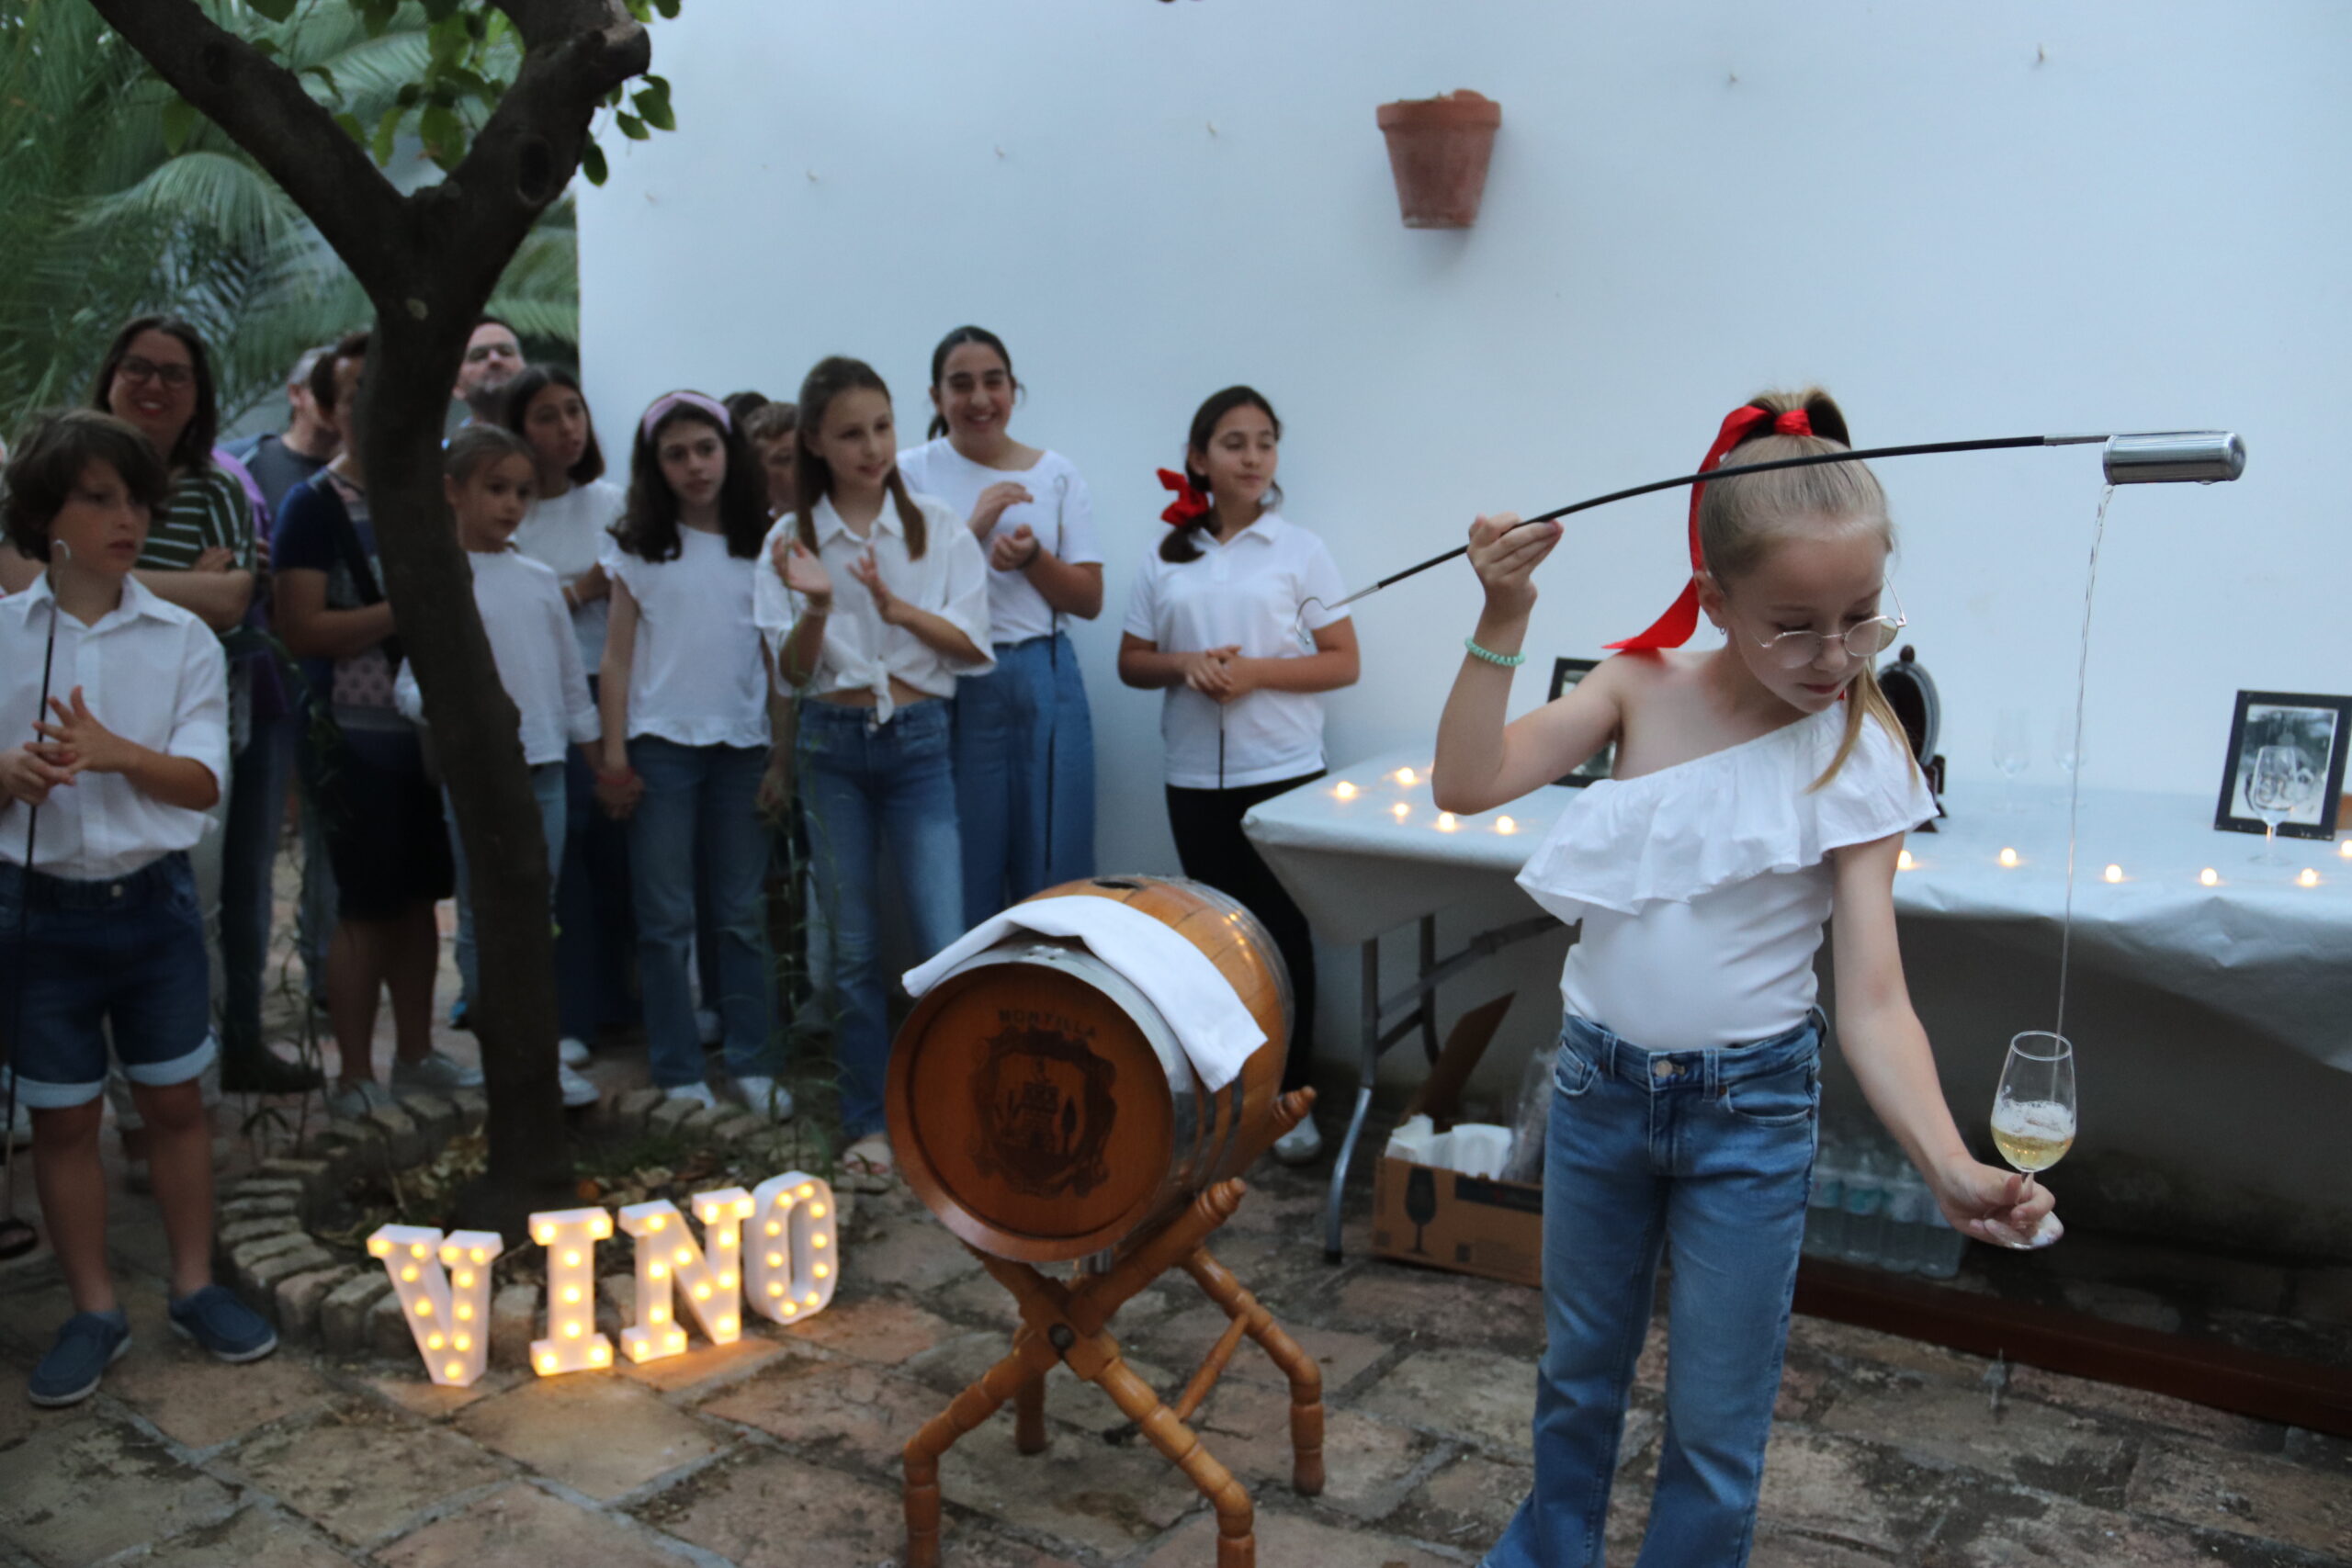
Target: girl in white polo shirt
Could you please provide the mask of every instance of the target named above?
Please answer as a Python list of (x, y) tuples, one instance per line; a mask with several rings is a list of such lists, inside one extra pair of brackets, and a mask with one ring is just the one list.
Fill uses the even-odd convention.
[(964, 680), (955, 697), (954, 748), (963, 856), (965, 922), (969, 927), (1046, 886), (1090, 876), (1094, 869), (1094, 759), (1090, 710), (1074, 648), (1063, 627), (1064, 615), (1091, 621), (1103, 606), (1102, 572), (1090, 492), (1068, 457), (1014, 441), (1006, 428), (1020, 388), (1002, 341), (984, 328), (967, 325), (943, 338), (932, 358), (933, 440), (899, 456), (899, 468), (913, 492), (936, 496), (962, 516), (987, 557), (993, 671)]
[(911, 493), (898, 468), (890, 399), (880, 377), (859, 360), (831, 356), (811, 369), (797, 400), (796, 508), (768, 536), (769, 570), (760, 572), (757, 623), (772, 642), (777, 671), (814, 699), (798, 705), (799, 784), (808, 808), (820, 915), (831, 931), (832, 976), (843, 1013), (835, 1032), (848, 1172), (871, 1179), (893, 1169), (882, 1108), (889, 1044), (877, 918), (880, 841), (889, 840), (920, 959), (942, 950), (964, 931), (957, 799), (951, 768), (948, 710), (958, 677), (991, 669), (987, 568), (965, 519), (943, 502)]
[(773, 1009), (763, 897), (769, 839), (757, 807), (770, 756), (769, 677), (752, 618), (754, 572), (766, 524), (763, 480), (745, 442), (722, 405), (699, 392), (679, 391), (657, 399), (640, 421), (634, 442), (628, 510), (603, 560), (612, 601), (599, 684), (603, 738), (597, 792), (608, 812), (628, 818), (645, 1022), (653, 1081), (671, 1097), (712, 1104), (695, 1018), (687, 962), (695, 933), (695, 881), (698, 843), (709, 869), (718, 941), (723, 1054), (737, 1088), (753, 1111), (781, 1120), (791, 1112), (790, 1096), (775, 1080), (771, 1037)]
[[(1324, 608), (1345, 596), (1336, 566), (1319, 538), (1278, 515), (1275, 484), (1281, 425), (1268, 400), (1249, 386), (1234, 386), (1210, 396), (1193, 418), (1182, 477), (1161, 470), (1161, 480), (1180, 497), (1162, 515), (1174, 529), (1145, 561), (1131, 593), (1119, 657), (1119, 677), (1131, 687), (1166, 690), (1162, 718), (1170, 822), (1184, 873), (1240, 900), (1266, 924), (1291, 974), (1296, 1021), (1282, 1087), (1304, 1087), (1311, 1060), (1316, 992), (1312, 941), (1305, 918), (1242, 833), (1241, 819), (1250, 807), (1322, 774), (1323, 693), (1353, 684), (1359, 674), (1358, 647), (1350, 618)], [(1320, 1153), (1320, 1135), (1310, 1117), (1275, 1144), (1276, 1156), (1298, 1164)], [(1302, 609), (1311, 651), (1298, 638)]]

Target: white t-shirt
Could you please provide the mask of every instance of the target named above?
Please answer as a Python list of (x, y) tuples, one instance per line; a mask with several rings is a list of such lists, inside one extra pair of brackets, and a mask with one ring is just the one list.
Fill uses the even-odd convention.
[[(534, 766), (563, 762), (568, 744), (592, 742), (599, 737), (599, 716), (589, 692), (573, 627), (554, 570), (512, 548), (502, 552), (469, 552), (478, 609), (489, 639), (499, 680), (518, 710), (518, 731), (526, 762)], [(412, 660), (404, 662), (394, 685), (395, 706), (413, 722), (424, 723), (421, 692)]]
[(1809, 788), (1835, 755), (1847, 718), (1842, 703), (1743, 744), (1627, 781), (1596, 781), (1566, 808), (1517, 880), (1537, 903), (1567, 923), (1583, 922), (1561, 978), (1566, 1010), (1650, 1050), (1691, 1050), (1758, 1043), (1794, 1029), (1815, 1004), (1815, 958), (1834, 901), (1829, 852), (1905, 832), (1934, 816), (1935, 806), (1904, 743), (1866, 716), (1856, 748), (1834, 780), (1816, 792)]
[(767, 571), (763, 562), (729, 555), (724, 535), (680, 527), (681, 554), (664, 562), (650, 563), (612, 543), (601, 560), (609, 577), (628, 588), (639, 610), (630, 671), (628, 735), (656, 737), (686, 746), (765, 747), (769, 742), (765, 670), (752, 619), (754, 573)]
[[(610, 530), (626, 508), (626, 491), (610, 481), (600, 479), (571, 487), (561, 496), (537, 500), (514, 536), (514, 547), (523, 554), (551, 568), (561, 588), (570, 588), (601, 559), (611, 540)], [(582, 663), (588, 671), (594, 672), (601, 661), (609, 614), (609, 600), (599, 597), (571, 613)]]
[[(811, 509), (820, 560), (831, 580), (833, 597), (816, 671), (807, 689), (809, 695), (860, 689), (874, 694), (879, 720), (887, 720), (895, 707), (888, 690), (892, 676), (932, 697), (952, 696), (956, 678), (992, 669), (987, 566), (963, 517), (934, 497), (918, 494), (911, 498), (925, 518), (926, 549), (920, 559), (909, 557), (903, 525), (894, 502), (888, 499), (864, 538), (851, 531), (827, 495)], [(966, 634), (983, 656), (976, 664), (948, 660), (906, 628), (883, 625), (869, 591), (849, 570), (871, 547), (883, 581), (903, 601), (943, 617)], [(781, 669), (781, 645), (804, 607), (800, 596), (787, 590), (770, 561), (775, 542), (797, 529), (796, 517), (789, 513), (775, 524), (762, 550), (753, 615)]]
[[(51, 694), (67, 700), (78, 685), (92, 714), (110, 731), (153, 750), (202, 762), (225, 793), (230, 774), (226, 668), (218, 637), (199, 620), (125, 576), (119, 606), (89, 626), (57, 609), (46, 571), (27, 589), (0, 601), (0, 732), (11, 746), (33, 738), (51, 616), (58, 617)], [(127, 875), (169, 852), (195, 847), (209, 828), (209, 814), (169, 806), (142, 792), (120, 773), (84, 773), (73, 786), (52, 789), (40, 817), (35, 847), (35, 869), (61, 878), (96, 881)], [(0, 860), (21, 864), (29, 807), (11, 797), (0, 805)]]
[[(1170, 653), (1238, 645), (1244, 658), (1294, 658), (1311, 654), (1295, 631), (1304, 602), (1312, 597), (1302, 625), (1311, 633), (1348, 617), (1329, 608), (1347, 593), (1331, 557), (1318, 536), (1269, 512), (1222, 546), (1204, 529), (1192, 535), (1202, 554), (1192, 561), (1173, 565), (1159, 557), (1156, 539), (1133, 586), (1124, 630)], [(1261, 689), (1223, 706), (1182, 684), (1165, 691), (1162, 718), (1168, 784), (1186, 788), (1241, 787), (1309, 774), (1324, 767), (1322, 695)], [(1220, 714), (1223, 726), (1223, 767), (1220, 785)]]
[[(899, 468), (910, 491), (938, 498), (962, 519), (969, 519), (982, 491), (995, 483), (1010, 481), (1024, 486), (1035, 499), (1005, 509), (980, 548), (985, 565), (989, 544), (1026, 525), (1042, 546), (1069, 564), (1099, 564), (1103, 560), (1097, 538), (1090, 492), (1072, 463), (1049, 449), (1027, 470), (995, 469), (975, 463), (959, 454), (946, 436), (899, 455)], [(1057, 628), (1054, 612), (1023, 571), (989, 570), (989, 635), (997, 645), (1015, 643), (1051, 634)]]

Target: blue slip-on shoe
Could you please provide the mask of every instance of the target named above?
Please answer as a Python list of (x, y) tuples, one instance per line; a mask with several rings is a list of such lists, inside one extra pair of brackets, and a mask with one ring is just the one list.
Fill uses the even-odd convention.
[(78, 1312), (62, 1326), (51, 1349), (40, 1359), (28, 1382), (28, 1395), (32, 1404), (51, 1409), (77, 1404), (96, 1392), (107, 1367), (128, 1350), (130, 1336), (127, 1316), (119, 1308), (107, 1313)]
[(221, 1361), (235, 1363), (248, 1362), (266, 1357), (277, 1348), (278, 1337), (267, 1322), (227, 1289), (215, 1283), (172, 1302), (167, 1312), (173, 1330), (191, 1339)]

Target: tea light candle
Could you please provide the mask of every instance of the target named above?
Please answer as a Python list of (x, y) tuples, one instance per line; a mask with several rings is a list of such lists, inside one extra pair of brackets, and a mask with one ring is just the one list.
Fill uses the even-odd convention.
[(2217, 872), (2214, 868), (2209, 867), (2199, 871), (2199, 879), (2201, 886), (2211, 887), (2217, 886), (2221, 881)]
[(2120, 884), (2124, 879), (2124, 873), (2120, 864), (2110, 863), (2105, 869), (2103, 875), (2105, 881), (2110, 884)]
[(1906, 872), (1916, 869), (1917, 863), (1911, 852), (1905, 848), (1898, 852), (1897, 870)]
[(2304, 887), (2316, 887), (2321, 880), (2315, 868), (2304, 868), (2297, 877), (2298, 884)]
[(1419, 782), (1417, 772), (1411, 767), (1405, 767), (1397, 770), (1394, 775), (1398, 784), (1410, 787)]
[(1436, 826), (1439, 831), (1453, 832), (1457, 829), (1458, 823), (1454, 814), (1448, 812), (1441, 812), (1436, 820)]
[(1498, 835), (1508, 836), (1515, 833), (1517, 829), (1515, 819), (1508, 816), (1503, 816), (1497, 818), (1493, 828)]
[(2018, 852), (2013, 847), (2005, 847), (2000, 850), (1997, 857), (1998, 863), (2003, 868), (2015, 868), (2020, 863)]
[(2347, 836), (2339, 843), (2338, 852), (2341, 857), (2352, 861), (2352, 836)]
[(1359, 792), (1357, 786), (1350, 782), (1342, 781), (1336, 785), (1333, 791), (1335, 797), (1342, 801), (1353, 800)]
[(1391, 808), (1393, 817), (1399, 822), (1403, 821), (1408, 817), (1411, 807), (1407, 802), (1396, 802)]

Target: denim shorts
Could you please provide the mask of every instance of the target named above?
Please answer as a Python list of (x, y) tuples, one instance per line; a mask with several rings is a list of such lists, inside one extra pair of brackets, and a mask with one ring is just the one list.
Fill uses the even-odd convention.
[(198, 1078), (214, 1056), (208, 965), (193, 876), (186, 852), (172, 852), (123, 877), (95, 881), (68, 880), (0, 863), (0, 1020), (23, 1020), (13, 1057), (20, 1100), (38, 1110), (72, 1108), (98, 1099), (108, 1071), (107, 1025), (111, 1026), (114, 1056), (131, 1084), (163, 1088)]

